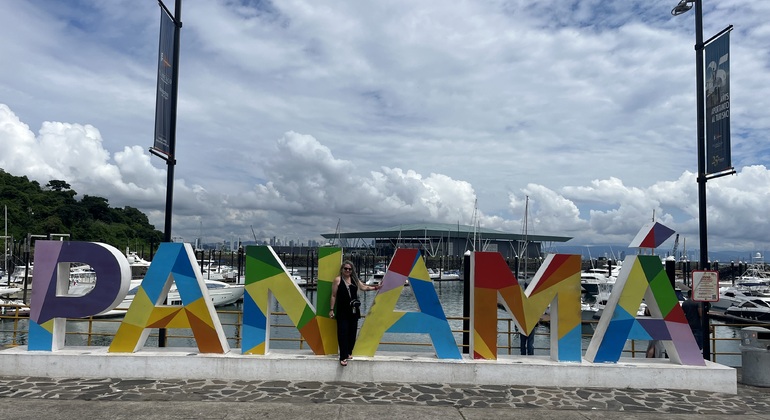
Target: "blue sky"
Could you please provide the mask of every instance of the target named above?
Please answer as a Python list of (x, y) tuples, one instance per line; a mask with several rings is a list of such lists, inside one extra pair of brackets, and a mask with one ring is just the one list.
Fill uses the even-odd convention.
[[(627, 244), (653, 215), (692, 244), (698, 244), (696, 165), (694, 12), (675, 17), (669, 13), (677, 1), (503, 0), (445, 2), (432, 0), (354, 1), (264, 1), (184, 0), (182, 9), (177, 156), (173, 236), (212, 242), (252, 238), (252, 226), (259, 237), (306, 241), (335, 230), (338, 220), (343, 232), (421, 222), (472, 223), (476, 205), (482, 227), (521, 233), (526, 196), (530, 203), (529, 232), (575, 237), (572, 245)], [(63, 178), (81, 194), (105, 196), (113, 206), (130, 205), (144, 210), (162, 231), (165, 194), (165, 163), (148, 152), (153, 136), (160, 10), (153, 0), (75, 1), (34, 0), (4, 4), (0, 33), (8, 42), (0, 44), (0, 169), (42, 182)], [(706, 39), (731, 23), (731, 104), (733, 175), (708, 182), (709, 245), (712, 250), (764, 251), (770, 242), (770, 172), (770, 103), (770, 3), (704, 0), (704, 34)]]

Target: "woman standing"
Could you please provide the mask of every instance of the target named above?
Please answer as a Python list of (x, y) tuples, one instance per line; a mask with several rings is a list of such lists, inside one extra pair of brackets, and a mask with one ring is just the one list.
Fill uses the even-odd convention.
[(380, 286), (363, 285), (359, 280), (355, 271), (355, 267), (351, 261), (345, 260), (341, 266), (339, 275), (333, 281), (330, 305), (330, 318), (336, 318), (340, 365), (347, 366), (347, 361), (352, 359), (352, 351), (355, 344), (356, 335), (360, 313), (360, 302), (357, 294), (359, 290), (364, 291), (379, 290)]

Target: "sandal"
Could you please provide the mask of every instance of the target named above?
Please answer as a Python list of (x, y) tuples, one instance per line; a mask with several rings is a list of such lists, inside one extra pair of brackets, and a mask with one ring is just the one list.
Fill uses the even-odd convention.
[(347, 359), (348, 361), (353, 360), (353, 356), (351, 355), (349, 355)]
[(347, 361), (345, 360), (340, 360), (340, 365), (344, 367), (345, 366), (347, 366)]

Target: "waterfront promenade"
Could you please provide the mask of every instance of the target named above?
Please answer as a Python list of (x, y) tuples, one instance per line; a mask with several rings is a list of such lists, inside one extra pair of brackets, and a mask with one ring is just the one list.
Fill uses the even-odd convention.
[(721, 419), (728, 418), (770, 420), (770, 389), (739, 385), (737, 394), (674, 390), (655, 390), (428, 384), (331, 382), (320, 381), (275, 381), (163, 380), (99, 378), (75, 379), (0, 376), (0, 419), (50, 419), (73, 418), (96, 419), (250, 419), (257, 418), (280, 419), (412, 419), (429, 420), (518, 418), (537, 419)]

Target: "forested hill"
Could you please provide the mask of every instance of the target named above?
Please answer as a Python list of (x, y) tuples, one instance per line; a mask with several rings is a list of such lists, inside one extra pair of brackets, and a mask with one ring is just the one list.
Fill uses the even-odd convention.
[[(42, 187), (35, 181), (31, 181), (25, 176), (19, 177), (11, 175), (0, 169), (0, 221), (4, 216), (4, 206), (7, 206), (7, 221), (8, 233), (17, 243), (26, 238), (28, 234), (40, 235), (59, 234), (69, 234), (69, 240), (103, 242), (114, 246), (122, 250), (129, 246), (133, 249), (160, 243), (163, 237), (163, 233), (150, 224), (146, 215), (134, 207), (114, 208), (110, 207), (107, 199), (96, 196), (83, 195), (80, 200), (76, 199), (77, 192), (71, 189), (69, 184), (61, 180), (52, 180)], [(0, 225), (0, 235), (4, 235), (5, 219)]]

